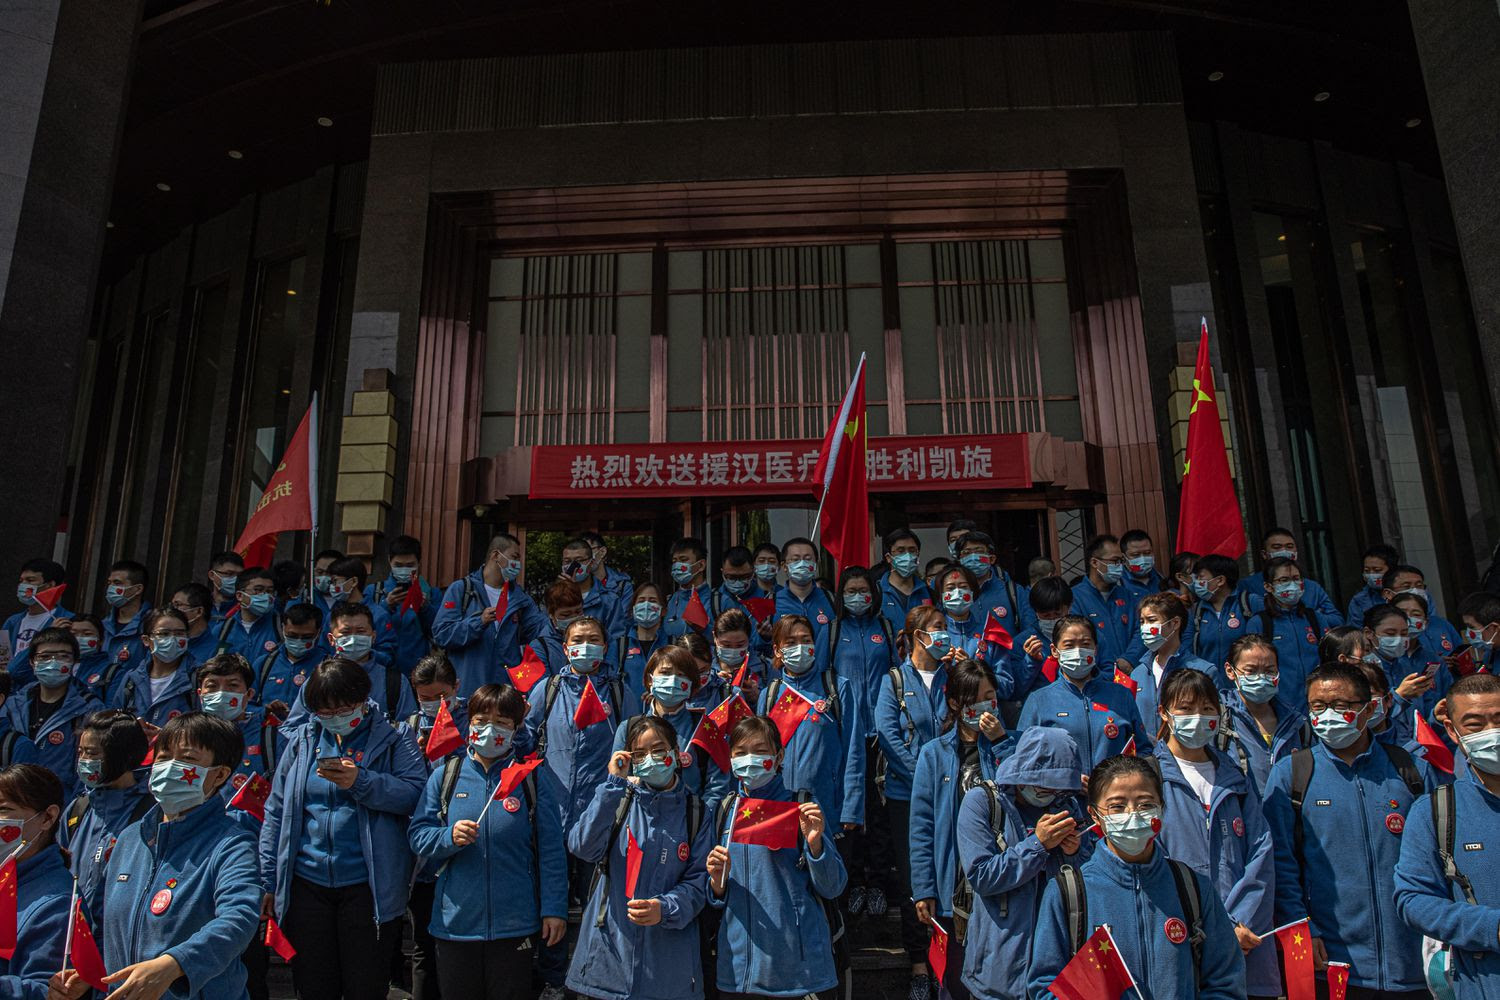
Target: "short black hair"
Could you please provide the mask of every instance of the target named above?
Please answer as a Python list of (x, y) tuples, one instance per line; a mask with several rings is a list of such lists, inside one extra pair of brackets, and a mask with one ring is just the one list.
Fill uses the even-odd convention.
[(944, 536), (951, 535), (957, 532), (967, 533), (978, 531), (982, 528), (976, 521), (970, 519), (960, 518), (952, 520), (948, 525)]
[(273, 564), (271, 572), (275, 592), (281, 597), (290, 599), (300, 594), (304, 584), (307, 570), (301, 562), (296, 560), (282, 560)]
[(1169, 561), (1169, 572), (1173, 576), (1184, 573), (1191, 573), (1199, 558), (1197, 553), (1186, 551), (1177, 552)]
[(1423, 570), (1416, 566), (1408, 564), (1392, 564), (1382, 579), (1382, 588), (1394, 590), (1394, 582), (1397, 577), (1404, 574), (1413, 574), (1421, 577), (1425, 584), (1425, 574)]
[(1102, 533), (1094, 536), (1088, 540), (1085, 550), (1086, 561), (1098, 557), (1099, 553), (1106, 545), (1113, 544), (1118, 545), (1118, 538), (1112, 534)]
[(1048, 576), (1040, 579), (1030, 587), (1030, 601), (1033, 611), (1046, 612), (1060, 611), (1071, 606), (1073, 599), (1072, 589), (1061, 576)]
[(1483, 626), (1493, 622), (1500, 622), (1500, 594), (1488, 591), (1479, 591), (1463, 598), (1458, 607), (1459, 619), (1470, 616)]
[(781, 549), (781, 557), (784, 562), (786, 559), (786, 554), (794, 545), (805, 545), (813, 549), (815, 559), (817, 558), (818, 548), (816, 544), (809, 538), (802, 536), (796, 536), (783, 542)]
[(1164, 793), (1160, 771), (1155, 761), (1145, 757), (1121, 754), (1106, 758), (1094, 766), (1087, 781), (1088, 803), (1091, 807), (1096, 806), (1110, 784), (1117, 778), (1129, 775), (1145, 776), (1161, 798)]
[(27, 651), (33, 656), (36, 650), (46, 644), (60, 644), (68, 648), (76, 661), (80, 655), (80, 649), (77, 639), (69, 629), (56, 626), (40, 629), (32, 638)]
[[(986, 665), (964, 656), (947, 664), (947, 677), (944, 693), (945, 697), (961, 707), (974, 703), (983, 684), (987, 679), (993, 683), (993, 676)], [(942, 732), (947, 733), (956, 727), (960, 713), (949, 711), (941, 727)]]
[(146, 585), (149, 580), (149, 573), (147, 567), (138, 561), (127, 559), (121, 559), (111, 563), (108, 573), (124, 572), (132, 585)]
[(882, 540), (884, 554), (889, 554), (896, 544), (906, 541), (916, 542), (920, 550), (920, 540), (916, 534), (906, 527), (898, 527), (887, 533)]
[(1291, 530), (1278, 526), (1273, 526), (1262, 533), (1261, 540), (1261, 547), (1264, 549), (1268, 544), (1270, 539), (1278, 535), (1284, 535), (1291, 538), (1296, 542), (1296, 536)]
[[(64, 790), (61, 779), (49, 769), (38, 764), (20, 763), (7, 766), (0, 770), (0, 796), (10, 802), (22, 805), (34, 813), (41, 813), (53, 806), (58, 807), (60, 822), (64, 799)], [(41, 843), (46, 844), (54, 843), (61, 826), (59, 821), (48, 831)]]
[(312, 624), (321, 629), (323, 622), (323, 615), (320, 609), (311, 603), (300, 602), (289, 605), (283, 615), (283, 624), (302, 625)]
[(1226, 587), (1233, 591), (1239, 580), (1238, 562), (1226, 556), (1215, 553), (1201, 555), (1194, 563), (1193, 570), (1195, 574), (1204, 572), (1208, 573), (1210, 578), (1223, 575)]
[(423, 657), (413, 666), (410, 676), (410, 681), (413, 686), (437, 683), (456, 686), (458, 681), (456, 672), (446, 653), (439, 651)]
[(1373, 630), (1378, 627), (1381, 622), (1391, 617), (1400, 618), (1404, 624), (1406, 620), (1406, 614), (1390, 603), (1382, 603), (1373, 606), (1366, 611), (1362, 620), (1362, 624), (1365, 629)]
[(224, 719), (199, 711), (192, 711), (172, 718), (161, 727), (154, 745), (158, 752), (174, 752), (185, 747), (195, 747), (208, 751), (212, 760), (212, 766), (236, 766), (244, 755), (244, 739), (238, 726)]
[(779, 730), (775, 722), (765, 716), (752, 716), (743, 719), (734, 726), (729, 734), (728, 745), (730, 749), (745, 740), (760, 736), (765, 737), (776, 753), (784, 749)]
[(91, 713), (84, 719), (80, 732), (92, 732), (98, 735), (102, 748), (100, 784), (107, 784), (140, 766), (151, 746), (137, 716), (123, 709), (105, 709)]
[(157, 608), (147, 613), (143, 621), (141, 631), (143, 635), (150, 634), (164, 618), (174, 619), (186, 629), (188, 624), (183, 614), (175, 608), (168, 606)]
[(243, 570), (245, 566), (243, 558), (239, 553), (232, 550), (225, 550), (217, 553), (213, 555), (209, 562), (210, 568), (221, 565), (228, 564), (236, 566)]
[(342, 657), (332, 657), (322, 660), (303, 684), (303, 704), (312, 712), (327, 711), (354, 704), (363, 704), (368, 700), (371, 689), (369, 674), (358, 664)]
[(248, 660), (239, 653), (228, 652), (212, 656), (197, 668), (195, 675), (196, 687), (201, 688), (206, 678), (212, 676), (239, 676), (249, 688), (253, 688), (256, 682), (256, 675)]
[(1477, 672), (1460, 678), (1454, 682), (1447, 695), (1450, 700), (1458, 696), (1500, 693), (1500, 676), (1486, 672)]
[(1061, 617), (1057, 620), (1053, 634), (1054, 644), (1067, 629), (1075, 627), (1083, 627), (1094, 642), (1096, 649), (1098, 644), (1098, 629), (1093, 620), (1084, 615), (1073, 613)]
[(271, 571), (263, 567), (256, 566), (247, 568), (239, 574), (238, 585), (240, 589), (244, 589), (249, 582), (259, 580), (264, 580), (270, 583), (274, 591), (276, 584), (276, 579)]
[(1400, 557), (1394, 546), (1384, 542), (1375, 542), (1366, 547), (1362, 553), (1361, 560), (1372, 558), (1377, 558), (1386, 563), (1387, 567), (1393, 566), (1398, 562)]
[(45, 558), (36, 558), (25, 561), (20, 568), (21, 573), (37, 573), (41, 575), (44, 583), (54, 585), (54, 586), (64, 581), (66, 571), (63, 566), (53, 560)]
[(1145, 530), (1137, 528), (1132, 528), (1123, 533), (1119, 538), (1119, 543), (1122, 549), (1130, 544), (1143, 541), (1148, 542), (1152, 542), (1152, 538)]
[(679, 539), (673, 543), (670, 549), (670, 555), (675, 556), (681, 553), (689, 553), (695, 561), (706, 558), (707, 551), (704, 542), (699, 538), (688, 536)]
[(1309, 674), (1306, 681), (1306, 689), (1309, 690), (1314, 684), (1322, 682), (1346, 682), (1353, 686), (1356, 698), (1361, 701), (1368, 701), (1371, 697), (1368, 679), (1362, 671), (1347, 664), (1336, 662), (1329, 662), (1322, 664)]
[(1266, 583), (1272, 583), (1277, 572), (1287, 567), (1297, 568), (1300, 576), (1301, 568), (1298, 562), (1289, 558), (1277, 556), (1267, 560), (1263, 570), (1263, 578)]
[(353, 602), (345, 600), (341, 600), (330, 609), (328, 620), (328, 627), (330, 631), (335, 628), (340, 621), (355, 617), (363, 617), (373, 629), (375, 624), (373, 612), (369, 606), (362, 602)]
[(737, 545), (727, 548), (723, 555), (722, 564), (736, 568), (749, 566), (753, 560), (752, 552), (744, 545)]
[(781, 557), (779, 548), (775, 545), (769, 542), (762, 542), (756, 546), (754, 550), (753, 559), (758, 560), (763, 554), (769, 554), (774, 556), (779, 562)]
[(959, 543), (960, 549), (970, 545), (981, 545), (993, 555), (996, 550), (996, 545), (991, 536), (981, 531), (972, 531), (965, 534)]
[(1319, 639), (1318, 646), (1319, 662), (1337, 662), (1340, 656), (1351, 656), (1356, 645), (1363, 645), (1364, 641), (1363, 628), (1355, 625), (1341, 625), (1330, 629)]
[(1205, 701), (1211, 703), (1217, 709), (1221, 704), (1220, 695), (1214, 680), (1207, 674), (1199, 670), (1190, 668), (1175, 669), (1164, 676), (1158, 695), (1158, 707), (1165, 709), (1182, 702)]
[(206, 612), (212, 606), (213, 600), (212, 595), (206, 586), (197, 582), (188, 582), (177, 587), (172, 593), (174, 598), (180, 595), (189, 607), (195, 608)]
[(659, 716), (641, 714), (632, 717), (627, 724), (624, 739), (624, 747), (628, 751), (645, 730), (653, 730), (665, 740), (674, 752), (678, 749), (678, 736), (673, 726), (665, 719)]
[(342, 559), (344, 555), (340, 550), (330, 548), (319, 551), (314, 557), (314, 563), (327, 559), (334, 561)]
[(509, 685), (492, 683), (480, 686), (467, 700), (466, 709), (471, 718), (477, 714), (498, 714), (504, 718), (516, 720), (523, 725), (527, 712), (527, 702), (519, 690)]
[(367, 582), (368, 576), (368, 571), (362, 558), (350, 556), (339, 560), (328, 567), (328, 571), (331, 576), (355, 579), (358, 588), (363, 589)]
[(402, 534), (392, 539), (387, 548), (387, 558), (398, 556), (414, 556), (420, 560), (422, 554), (420, 541), (413, 536)]
[(607, 543), (602, 534), (594, 530), (586, 530), (578, 532), (577, 537), (589, 543), (591, 547), (607, 548)]
[(497, 551), (502, 548), (515, 547), (519, 547), (520, 543), (517, 537), (507, 532), (498, 532), (490, 538), (487, 548), (487, 553)]

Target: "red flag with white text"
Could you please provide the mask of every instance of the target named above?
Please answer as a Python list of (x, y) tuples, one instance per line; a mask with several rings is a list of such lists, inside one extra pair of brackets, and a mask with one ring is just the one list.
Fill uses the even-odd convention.
[(273, 558), (278, 534), (290, 530), (311, 530), (315, 527), (317, 483), (316, 401), (316, 396), (292, 436), (277, 466), (269, 478), (254, 511), (233, 547), (249, 565), (269, 566)]

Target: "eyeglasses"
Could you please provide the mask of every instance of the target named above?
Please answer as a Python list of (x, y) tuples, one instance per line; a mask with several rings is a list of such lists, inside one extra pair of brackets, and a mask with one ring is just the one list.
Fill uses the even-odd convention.
[(1103, 814), (1108, 815), (1122, 815), (1162, 809), (1160, 803), (1155, 801), (1148, 801), (1132, 805), (1121, 803), (1117, 803), (1100, 807)]
[(1309, 703), (1309, 710), (1312, 714), (1316, 715), (1330, 709), (1340, 713), (1357, 713), (1369, 705), (1369, 701), (1353, 702), (1341, 702), (1325, 703), (1313, 701)]
[(653, 758), (660, 762), (665, 763), (669, 761), (671, 757), (671, 753), (670, 749), (657, 749), (659, 750), (639, 751), (631, 751), (630, 756), (633, 763), (638, 765), (645, 763)]

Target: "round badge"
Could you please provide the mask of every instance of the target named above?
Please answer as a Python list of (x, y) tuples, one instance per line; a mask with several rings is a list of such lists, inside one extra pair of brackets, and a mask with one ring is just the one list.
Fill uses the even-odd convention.
[(1306, 633), (1306, 639), (1309, 644), (1316, 645), (1318, 640), (1313, 630), (1309, 628)]
[(292, 681), (293, 684), (300, 687), (304, 683), (306, 678), (304, 674), (298, 674), (293, 676)]
[(96, 685), (101, 680), (102, 674), (96, 673), (87, 678), (87, 683), (91, 686)]
[(1174, 917), (1168, 919), (1164, 926), (1165, 937), (1173, 944), (1182, 944), (1187, 938), (1187, 930), (1183, 921)]
[(691, 753), (687, 751), (683, 751), (678, 756), (678, 763), (681, 768), (687, 768), (692, 766), (693, 762), (693, 758)]
[(175, 709), (168, 712), (167, 718), (169, 721), (181, 715), (183, 713), (179, 710), (175, 710)]
[(1228, 628), (1239, 628), (1240, 623), (1237, 617), (1231, 615), (1227, 622)]
[(247, 781), (247, 775), (240, 773), (236, 773), (231, 777), (231, 782), (234, 788), (238, 789)]
[(507, 812), (514, 813), (518, 812), (520, 808), (520, 802), (516, 797), (512, 796), (502, 800), (502, 806)]
[(1106, 725), (1104, 731), (1105, 734), (1108, 739), (1114, 739), (1118, 737), (1119, 733), (1119, 728), (1115, 723), (1111, 722)]
[(49, 743), (54, 746), (60, 746), (64, 741), (64, 734), (59, 730), (49, 734), (48, 739)]
[(172, 898), (172, 893), (170, 889), (162, 889), (154, 895), (150, 903), (150, 910), (153, 915), (161, 915), (169, 908)]
[(263, 645), (264, 652), (271, 652), (275, 650), (277, 646), (276, 642), (272, 640), (266, 640)]
[(829, 620), (825, 612), (818, 612), (817, 620), (818, 624), (828, 624)]
[(1404, 817), (1399, 812), (1391, 812), (1385, 819), (1385, 825), (1390, 832), (1396, 835), (1400, 835), (1404, 829)]
[(130, 653), (127, 647), (121, 646), (116, 658), (122, 662), (127, 661), (130, 657)]
[(363, 750), (357, 751), (354, 755), (354, 759), (356, 763), (362, 762), (363, 756)]
[(1450, 638), (1444, 637), (1441, 641), (1442, 648), (1446, 651), (1452, 651), (1452, 644)]
[(819, 699), (814, 704), (814, 710), (821, 713), (826, 711), (827, 704), (825, 699)]
[(690, 849), (688, 843), (683, 843), (678, 846), (677, 854), (680, 861), (687, 862), (690, 857)]
[(883, 635), (876, 633), (871, 636), (872, 643), (879, 644), (883, 644), (884, 640)]
[(1008, 613), (1008, 609), (1002, 605), (994, 609), (996, 616), (1002, 619), (1006, 617)]
[(1235, 817), (1231, 825), (1236, 836), (1243, 837), (1245, 834), (1245, 824), (1242, 817)]

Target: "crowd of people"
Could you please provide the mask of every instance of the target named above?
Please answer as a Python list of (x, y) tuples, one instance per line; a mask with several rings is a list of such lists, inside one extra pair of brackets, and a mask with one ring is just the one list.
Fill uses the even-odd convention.
[(46, 558), (20, 567), (17, 612), (0, 629), (0, 853), (15, 864), (16, 948), (0, 961), (0, 997), (79, 998), (94, 990), (69, 954), (72, 895), (101, 949), (113, 997), (265, 998), (272, 953), (286, 959), (299, 998), (382, 998), (396, 981), (419, 997), (639, 1000), (850, 995), (850, 928), (897, 910), (913, 1000), (1041, 998), (1102, 926), (1144, 999), (1279, 997), (1287, 992), (1276, 929), (1304, 920), (1321, 997), (1331, 968), (1346, 973), (1349, 998), (1500, 997), (1500, 871), (1485, 862), (1500, 846), (1500, 678), (1491, 672), (1500, 631), (1500, 594), (1474, 592), (1441, 617), (1419, 569), (1374, 543), (1346, 610), (1304, 572), (1290, 531), (1265, 531), (1253, 576), (1224, 555), (1177, 553), (1162, 573), (1146, 532), (1091, 538), (1083, 576), (1069, 581), (1040, 559), (1019, 580), (997, 562), (997, 542), (971, 521), (953, 521), (935, 558), (904, 528), (882, 538), (882, 562), (819, 579), (820, 550), (807, 538), (726, 550), (712, 567), (702, 540), (676, 540), (665, 581), (634, 580), (609, 563), (606, 539), (589, 531), (568, 542), (539, 602), (522, 585), (522, 546), (500, 533), (475, 571), (440, 588), (424, 577), (418, 539), (393, 538), (376, 581), (363, 559), (323, 551), (311, 566), (250, 567), (228, 552), (152, 608), (149, 569), (128, 559), (111, 565), (97, 615), (56, 600), (65, 570)]

